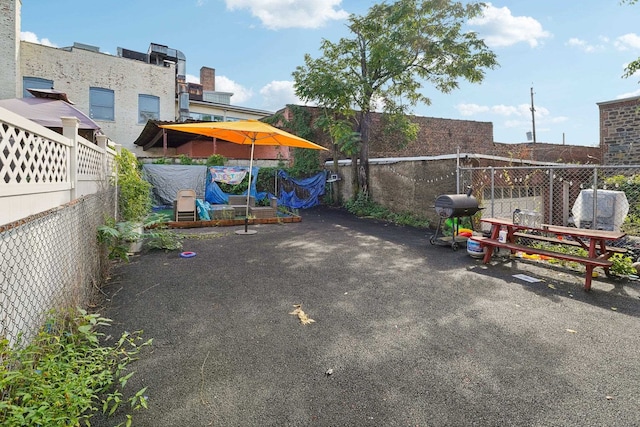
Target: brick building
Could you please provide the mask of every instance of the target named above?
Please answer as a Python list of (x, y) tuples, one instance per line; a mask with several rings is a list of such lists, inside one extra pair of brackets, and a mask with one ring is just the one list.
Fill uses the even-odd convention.
[(640, 96), (636, 97), (598, 103), (600, 115), (600, 147), (602, 148), (604, 164), (612, 165), (629, 164), (640, 164)]
[[(461, 152), (509, 158), (516, 160), (568, 163), (595, 164), (601, 163), (601, 151), (599, 147), (595, 147), (541, 143), (528, 143), (510, 144), (493, 142), (493, 123), (430, 117), (412, 116), (411, 120), (419, 125), (419, 132), (415, 141), (403, 146), (393, 136), (383, 133), (382, 114), (373, 112), (369, 158), (385, 158), (431, 156), (454, 154), (459, 150)], [(331, 145), (328, 136), (317, 129), (313, 135), (314, 141), (327, 147)], [(320, 108), (295, 106), (298, 108), (305, 108), (310, 114), (312, 123), (321, 113)], [(282, 114), (285, 119), (292, 120), (294, 111), (288, 106), (276, 114)], [(333, 156), (330, 151), (322, 154), (326, 158)]]

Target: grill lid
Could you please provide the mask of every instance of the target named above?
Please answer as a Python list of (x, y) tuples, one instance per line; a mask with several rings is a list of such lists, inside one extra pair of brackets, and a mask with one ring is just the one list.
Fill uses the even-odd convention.
[(450, 217), (471, 216), (480, 210), (477, 199), (473, 195), (459, 194), (453, 194), (451, 195), (441, 195), (436, 198), (435, 205), (435, 209), (437, 214), (442, 217)]

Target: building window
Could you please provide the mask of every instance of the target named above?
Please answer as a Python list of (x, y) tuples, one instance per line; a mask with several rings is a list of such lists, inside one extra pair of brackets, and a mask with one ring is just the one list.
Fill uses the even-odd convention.
[(114, 121), (114, 104), (115, 98), (113, 90), (94, 87), (90, 87), (90, 117), (93, 119)]
[(138, 104), (139, 116), (138, 123), (144, 124), (149, 120), (158, 120), (160, 115), (160, 98), (156, 96), (149, 95), (139, 94), (139, 106)]
[(35, 77), (28, 77), (24, 76), (23, 79), (23, 98), (34, 97), (34, 96), (26, 90), (28, 89), (53, 89), (53, 80), (51, 80)]

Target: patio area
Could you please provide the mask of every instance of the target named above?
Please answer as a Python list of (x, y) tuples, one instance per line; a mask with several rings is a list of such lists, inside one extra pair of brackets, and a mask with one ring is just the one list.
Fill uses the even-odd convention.
[[(149, 409), (134, 414), (134, 425), (143, 426), (357, 426), (561, 425), (565, 426), (640, 425), (640, 369), (640, 287), (637, 282), (594, 279), (590, 294), (582, 291), (583, 276), (514, 261), (488, 268), (465, 252), (429, 244), (429, 232), (355, 217), (342, 210), (320, 207), (302, 211), (302, 221), (283, 225), (255, 224), (256, 235), (236, 236), (232, 228), (183, 230), (200, 237), (184, 240), (184, 250), (197, 253), (193, 258), (181, 258), (177, 252), (147, 252), (113, 269), (102, 314), (114, 320), (111, 336), (116, 337), (122, 331), (144, 330), (144, 337), (155, 339), (132, 366), (136, 373), (128, 382), (132, 390), (147, 387)], [(302, 304), (303, 311), (316, 322), (305, 326), (292, 313), (295, 304)], [(525, 274), (542, 280), (531, 284), (512, 275)], [(94, 420), (93, 425), (113, 425), (112, 420)]]

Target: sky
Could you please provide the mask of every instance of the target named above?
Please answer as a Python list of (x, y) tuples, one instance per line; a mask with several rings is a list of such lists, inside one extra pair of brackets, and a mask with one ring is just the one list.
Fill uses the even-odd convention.
[[(640, 75), (623, 78), (625, 66), (640, 56), (640, 5), (621, 4), (619, 0), (497, 0), (485, 3), (483, 15), (466, 23), (466, 29), (476, 32), (496, 55), (500, 67), (487, 71), (482, 84), (471, 84), (461, 80), (459, 89), (444, 95), (426, 83), (421, 91), (432, 100), (431, 105), (417, 105), (411, 113), (421, 116), (489, 122), (493, 123), (495, 141), (506, 143), (527, 142), (527, 133), (533, 130), (531, 89), (533, 88), (536, 142), (596, 146), (599, 142), (599, 103), (640, 95)], [(188, 81), (199, 82), (199, 69), (204, 66), (216, 69), (216, 90), (233, 93), (231, 104), (275, 112), (290, 103), (302, 104), (295, 96), (292, 73), (297, 66), (304, 65), (304, 54), (319, 58), (322, 39), (336, 42), (342, 37), (351, 37), (347, 25), (350, 14), (364, 16), (371, 6), (382, 1), (358, 0), (163, 0), (108, 1), (66, 0), (22, 0), (21, 39), (58, 47), (71, 46), (75, 42), (98, 46), (102, 52), (116, 55), (118, 47), (146, 53), (151, 42), (181, 51), (186, 57)]]

